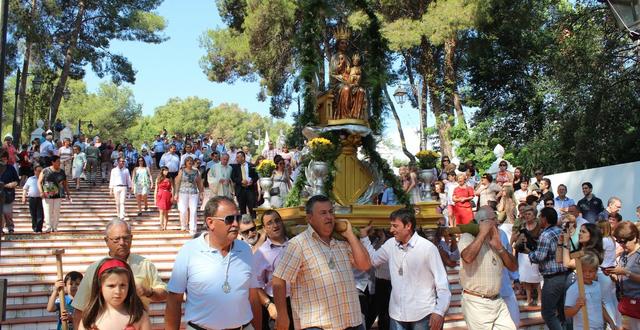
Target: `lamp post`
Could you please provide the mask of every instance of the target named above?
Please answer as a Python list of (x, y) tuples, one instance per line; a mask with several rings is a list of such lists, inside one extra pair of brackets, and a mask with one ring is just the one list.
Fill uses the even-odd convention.
[[(420, 150), (425, 150), (427, 147), (426, 135), (424, 131), (427, 125), (426, 120), (426, 115), (422, 113), (422, 97), (419, 95), (417, 95), (418, 105), (418, 110), (420, 118), (419, 138), (420, 140)], [(396, 101), (402, 107), (407, 100), (408, 92), (400, 83), (393, 94)], [(408, 84), (404, 84), (409, 87), (411, 87), (415, 92), (419, 90)]]
[[(28, 76), (34, 74), (27, 72), (22, 73), (20, 69), (17, 69), (16, 80), (13, 123), (12, 130), (12, 134), (15, 147), (18, 148), (20, 144), (23, 123), (22, 120), (24, 108), (24, 100), (20, 100), (21, 92), (26, 94), (26, 91), (22, 90), (22, 86), (20, 83), (22, 75)], [(41, 88), (43, 80), (40, 76), (36, 74), (32, 82), (32, 88), (34, 92), (38, 93)]]
[(87, 123), (88, 123), (87, 127), (89, 131), (90, 134), (94, 128), (94, 125), (93, 125), (91, 120), (87, 120), (89, 121), (79, 119), (78, 122), (78, 135), (82, 134), (81, 127), (82, 124)]

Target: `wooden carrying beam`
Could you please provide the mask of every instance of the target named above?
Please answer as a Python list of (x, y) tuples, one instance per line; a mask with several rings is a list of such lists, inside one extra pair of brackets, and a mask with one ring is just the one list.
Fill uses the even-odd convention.
[[(581, 257), (585, 255), (583, 251), (577, 251), (570, 254), (571, 259), (575, 259), (577, 282), (578, 280), (579, 297), (585, 299), (585, 295), (583, 273), (582, 268)], [(583, 323), (583, 329), (589, 329), (589, 324), (587, 312), (586, 302), (585, 300), (585, 304), (581, 308)]]

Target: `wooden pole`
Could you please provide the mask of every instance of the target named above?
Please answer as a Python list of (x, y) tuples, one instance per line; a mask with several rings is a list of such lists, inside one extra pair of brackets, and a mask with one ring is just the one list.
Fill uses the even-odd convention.
[[(56, 256), (57, 276), (59, 280), (63, 280), (62, 258), (62, 254), (66, 251), (63, 249), (56, 249), (51, 253)], [(60, 311), (61, 315), (66, 312), (65, 299), (65, 295), (64, 288), (58, 291), (60, 303)], [(61, 322), (62, 330), (68, 330), (68, 322)]]
[[(584, 251), (578, 251), (570, 254), (571, 259), (575, 259), (577, 282), (578, 280), (579, 297), (585, 299), (584, 283), (583, 274), (582, 268), (581, 257), (584, 256)], [(583, 323), (583, 329), (589, 329), (589, 324), (587, 312), (586, 299), (585, 304), (581, 308)]]

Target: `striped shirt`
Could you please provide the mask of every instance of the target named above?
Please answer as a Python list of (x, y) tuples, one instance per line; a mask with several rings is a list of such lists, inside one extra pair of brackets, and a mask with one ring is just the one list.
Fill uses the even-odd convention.
[(276, 267), (273, 276), (284, 280), (291, 285), (291, 301), (294, 318), (293, 322), (296, 329), (316, 327), (326, 330), (341, 330), (362, 324), (362, 320), (358, 295), (353, 274), (353, 268), (351, 263), (352, 252), (348, 243), (331, 239), (330, 244), (324, 243), (310, 225), (305, 231), (290, 240), (282, 258)]

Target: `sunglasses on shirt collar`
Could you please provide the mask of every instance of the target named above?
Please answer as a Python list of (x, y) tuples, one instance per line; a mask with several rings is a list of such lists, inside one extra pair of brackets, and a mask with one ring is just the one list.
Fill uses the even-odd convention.
[(211, 218), (222, 221), (227, 225), (230, 225), (234, 223), (234, 222), (238, 222), (238, 224), (241, 220), (242, 216), (241, 214), (237, 214), (235, 215), (229, 215), (225, 217), (209, 217)]

